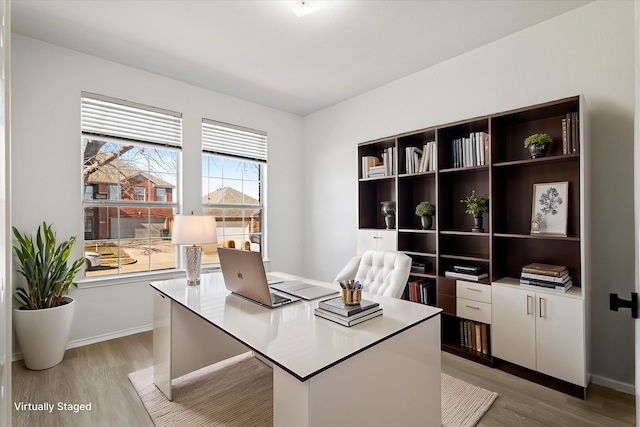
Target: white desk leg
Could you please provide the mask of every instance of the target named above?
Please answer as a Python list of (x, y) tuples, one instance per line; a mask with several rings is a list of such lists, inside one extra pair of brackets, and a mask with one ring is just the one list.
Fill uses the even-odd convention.
[(154, 382), (167, 398), (171, 401), (171, 380), (190, 372), (237, 355), (250, 351), (250, 349), (187, 309), (156, 292), (154, 303)]
[(440, 317), (437, 316), (362, 352), (357, 355), (338, 364), (304, 382), (299, 381), (274, 365), (274, 427), (331, 427), (340, 425), (347, 426), (410, 426), (441, 427), (441, 366), (440, 343)]
[(168, 400), (172, 400), (171, 391), (171, 300), (158, 292), (154, 292), (153, 345), (154, 373), (154, 383), (162, 392), (166, 396)]

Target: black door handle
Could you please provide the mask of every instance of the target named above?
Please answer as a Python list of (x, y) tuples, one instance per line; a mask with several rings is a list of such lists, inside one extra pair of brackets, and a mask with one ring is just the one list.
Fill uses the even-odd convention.
[(610, 310), (614, 311), (618, 311), (619, 308), (630, 308), (631, 312), (632, 318), (637, 319), (638, 317), (638, 294), (634, 292), (635, 293), (631, 293), (631, 300), (624, 300), (619, 298), (617, 294), (610, 294)]

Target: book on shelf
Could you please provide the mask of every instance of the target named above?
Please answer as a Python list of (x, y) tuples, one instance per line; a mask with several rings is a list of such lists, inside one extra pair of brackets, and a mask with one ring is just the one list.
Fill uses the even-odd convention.
[(562, 120), (562, 132), (563, 154), (578, 153), (580, 144), (579, 119), (579, 115), (576, 111), (571, 113), (567, 113)]
[(407, 286), (408, 293), (406, 299), (410, 301), (425, 304), (430, 304), (432, 305), (436, 303), (436, 285), (434, 279), (425, 279), (421, 280), (410, 281)]
[(361, 323), (365, 321), (382, 315), (383, 313), (382, 308), (364, 311), (361, 316), (353, 317), (346, 317), (318, 308), (314, 308), (314, 315), (324, 319), (329, 320), (342, 325), (349, 327)]
[(482, 323), (484, 324), (481, 324), (481, 352), (484, 354), (488, 354), (488, 341), (489, 343), (488, 336), (488, 329), (487, 324)]
[(460, 343), (461, 347), (477, 351), (486, 355), (489, 353), (489, 348), (488, 325), (486, 324), (465, 319), (459, 319)]
[(472, 273), (467, 272), (458, 270), (446, 270), (445, 273), (445, 277), (464, 279), (476, 281), (488, 277), (488, 273), (484, 272)]
[(483, 268), (479, 267), (471, 266), (458, 265), (454, 265), (453, 267), (454, 271), (457, 271), (463, 273), (475, 274), (481, 272)]
[(550, 276), (539, 274), (528, 273), (522, 272), (520, 277), (523, 279), (536, 280), (540, 281), (553, 283), (558, 284), (562, 284), (566, 282), (572, 280), (568, 273), (561, 276)]
[(526, 279), (520, 279), (520, 285), (527, 288), (532, 289), (542, 289), (554, 291), (565, 292), (569, 290), (572, 286), (572, 280), (562, 284), (556, 284), (552, 283)]
[(378, 157), (374, 156), (363, 156), (362, 159), (362, 178), (365, 179), (370, 177), (369, 174), (370, 169), (379, 165), (383, 164)]
[(559, 277), (568, 274), (568, 270), (566, 266), (549, 264), (539, 263), (532, 263), (524, 266), (522, 269), (522, 273), (528, 273), (539, 274), (547, 276), (554, 276)]
[(336, 297), (328, 299), (319, 302), (318, 307), (323, 310), (328, 311), (341, 316), (347, 317), (351, 317), (359, 313), (379, 307), (379, 303), (370, 300), (362, 299), (358, 305), (345, 305), (341, 297)]
[(421, 172), (422, 163), (423, 159), (423, 150), (417, 147), (405, 147), (405, 172), (406, 174)]
[(478, 166), (487, 164), (488, 159), (489, 141), (489, 135), (485, 132), (471, 132), (468, 137), (456, 138), (451, 141), (451, 156), (453, 168)]
[(433, 266), (432, 261), (430, 260), (426, 260), (422, 261), (413, 259), (412, 262), (411, 268), (411, 272), (420, 273), (426, 273), (426, 272), (431, 270)]

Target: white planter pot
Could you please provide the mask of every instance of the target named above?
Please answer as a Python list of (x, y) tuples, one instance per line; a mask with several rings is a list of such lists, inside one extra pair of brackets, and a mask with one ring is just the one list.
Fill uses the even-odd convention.
[(53, 308), (34, 310), (26, 310), (14, 309), (13, 318), (17, 338), (24, 357), (25, 366), (32, 370), (40, 370), (47, 369), (56, 365), (62, 361), (68, 342), (75, 304), (72, 298), (66, 297), (70, 302), (65, 305)]

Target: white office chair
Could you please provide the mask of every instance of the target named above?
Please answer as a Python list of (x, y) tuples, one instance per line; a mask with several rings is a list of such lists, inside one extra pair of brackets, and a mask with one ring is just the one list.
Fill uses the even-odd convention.
[(390, 297), (401, 298), (405, 288), (410, 273), (412, 261), (410, 257), (404, 253), (392, 251), (372, 250), (367, 250), (363, 255), (352, 258), (336, 277), (334, 281), (351, 280), (358, 280), (363, 286), (363, 290), (367, 292)]

